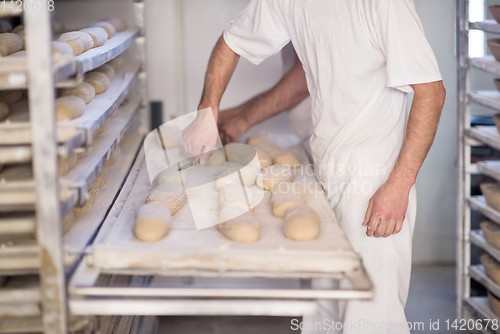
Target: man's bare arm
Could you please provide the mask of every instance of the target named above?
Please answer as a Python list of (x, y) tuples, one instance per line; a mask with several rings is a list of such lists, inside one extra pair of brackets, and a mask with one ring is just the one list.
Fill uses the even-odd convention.
[(416, 180), (419, 171), (431, 147), (436, 133), (446, 96), (446, 92), (442, 81), (420, 84), (411, 86), (415, 92), (407, 127), (406, 136), (395, 166), (388, 179), (370, 200), (363, 225), (367, 227), (367, 236), (386, 237), (401, 232), (407, 209), (409, 192)]
[(235, 140), (246, 132), (253, 126), (262, 122), (280, 113), (293, 107), (299, 103), (309, 95), (305, 74), (301, 63), (297, 56), (295, 56), (295, 61), (293, 66), (275, 86), (269, 90), (258, 95), (241, 105), (226, 111), (221, 112), (219, 116), (219, 130), (224, 142), (230, 142)]
[(231, 49), (229, 47), (224, 40), (223, 36), (221, 36), (215, 46), (210, 58), (205, 78), (205, 82), (201, 100), (199, 105), (199, 109), (211, 107), (214, 112), (214, 117), (218, 117), (215, 111), (216, 109), (218, 113), (218, 108), (223, 95), (238, 63), (240, 56)]
[(217, 128), (213, 126), (213, 119), (215, 119), (215, 124), (217, 124), (219, 105), (223, 95), (238, 63), (239, 59), (239, 55), (232, 51), (221, 36), (215, 46), (210, 58), (205, 78), (204, 88), (201, 100), (198, 109), (200, 110), (208, 108), (212, 108), (212, 115), (205, 112), (199, 112), (197, 118), (187, 127), (183, 131), (183, 135), (186, 151), (193, 156), (197, 156), (203, 153), (208, 152), (200, 157), (201, 163), (205, 164), (210, 155), (210, 152), (216, 144), (217, 138)]

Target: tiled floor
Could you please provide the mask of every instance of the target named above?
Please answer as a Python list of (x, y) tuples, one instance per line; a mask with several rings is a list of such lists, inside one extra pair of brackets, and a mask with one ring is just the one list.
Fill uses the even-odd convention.
[[(408, 322), (423, 322), (426, 330), (420, 331), (412, 331), (412, 333), (448, 333), (444, 328), (446, 319), (455, 319), (455, 267), (414, 267), (413, 272), (409, 298), (406, 310)], [(157, 334), (288, 334), (299, 332), (291, 330), (291, 318), (259, 317), (162, 317)], [(439, 320), (441, 330), (429, 331), (429, 319), (434, 322)]]

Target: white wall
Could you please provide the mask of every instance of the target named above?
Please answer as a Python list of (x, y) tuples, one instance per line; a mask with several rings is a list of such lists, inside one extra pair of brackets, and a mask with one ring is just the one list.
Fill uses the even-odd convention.
[[(417, 182), (418, 198), (418, 212), (413, 251), (414, 263), (419, 264), (453, 262), (455, 255), (455, 204), (457, 175), (456, 96), (456, 62), (454, 56), (454, 0), (414, 0), (428, 39), (438, 59), (448, 93), (448, 97), (435, 143), (422, 169)], [(236, 14), (244, 8), (248, 0), (148, 0), (149, 11), (153, 13), (148, 23), (150, 94), (151, 99), (164, 101), (166, 114), (172, 115), (179, 114), (178, 106), (183, 105), (184, 112), (195, 111), (201, 94), (205, 69), (212, 47), (224, 28)], [(233, 106), (270, 87), (280, 78), (282, 69), (281, 58), (276, 55), (259, 66), (255, 66), (242, 59), (221, 104), (222, 108)], [(182, 27), (184, 31), (183, 48), (185, 55), (181, 78), (172, 79), (180, 64), (171, 53), (178, 51), (165, 48), (165, 40), (172, 48), (175, 24), (175, 15), (169, 15), (175, 1), (182, 4), (184, 23)], [(179, 85), (184, 85), (185, 95), (179, 94)]]

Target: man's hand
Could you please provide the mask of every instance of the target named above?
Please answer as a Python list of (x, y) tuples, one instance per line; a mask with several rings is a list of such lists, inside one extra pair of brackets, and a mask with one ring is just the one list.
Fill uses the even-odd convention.
[(409, 194), (411, 187), (406, 186), (401, 182), (389, 180), (382, 185), (370, 200), (363, 224), (363, 226), (367, 226), (367, 237), (373, 236), (377, 238), (381, 237), (385, 238), (393, 234), (397, 234), (401, 231), (405, 218), (409, 200)]
[(218, 132), (214, 116), (214, 112), (210, 107), (205, 109), (199, 110), (197, 116), (194, 121), (185, 128), (182, 133), (184, 141), (185, 151), (189, 153), (192, 156), (199, 160), (202, 165), (205, 165), (209, 159), (212, 151), (217, 143), (218, 136)]
[(377, 191), (371, 199), (364, 219), (363, 226), (367, 226), (367, 236), (386, 237), (401, 231), (406, 214), (410, 189), (415, 182), (419, 171), (430, 149), (436, 133), (446, 96), (446, 91), (441, 81), (411, 85), (415, 93), (408, 121), (406, 136), (395, 166), (388, 179)]
[(219, 113), (218, 123), (219, 133), (223, 144), (225, 145), (234, 141), (249, 130), (251, 126), (247, 120), (241, 106), (234, 108), (223, 111)]

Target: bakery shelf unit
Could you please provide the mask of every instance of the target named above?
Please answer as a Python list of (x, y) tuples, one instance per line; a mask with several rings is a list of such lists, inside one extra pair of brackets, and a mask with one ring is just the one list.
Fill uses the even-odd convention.
[[(73, 16), (82, 17), (77, 9), (78, 2), (55, 2), (55, 11), (27, 9), (13, 12), (0, 3), (0, 19), (24, 23), (26, 49), (0, 59), (0, 90), (26, 89), (26, 97), (11, 106), (9, 116), (0, 123), (0, 165), (4, 166), (0, 173), (0, 333), (18, 333), (39, 332), (59, 334), (71, 332), (90, 332), (99, 328), (102, 333), (138, 333), (139, 325), (154, 326), (154, 321), (137, 317), (109, 317), (77, 316), (69, 313), (67, 294), (67, 283), (108, 214), (130, 171), (143, 141), (147, 116), (146, 97), (144, 14), (145, 4), (141, 1), (125, 1), (104, 4), (105, 10), (98, 10), (102, 3), (89, 3), (100, 17), (83, 17), (86, 25), (70, 28)], [(117, 16), (126, 19), (128, 27), (107, 40), (103, 46), (92, 49), (76, 57), (62, 59), (53, 57), (50, 41), (56, 39), (51, 28), (51, 20), (55, 17), (67, 25), (67, 32), (84, 28), (106, 16)], [(112, 61), (115, 75), (107, 92), (98, 95), (87, 105), (81, 117), (68, 121), (55, 121), (55, 103), (59, 88), (74, 87), (82, 83), (84, 74)], [(123, 278), (110, 277), (100, 284), (114, 284)]]
[[(485, 239), (481, 230), (471, 228), (477, 224), (472, 218), (479, 214), (491, 221), (500, 224), (500, 212), (489, 206), (483, 196), (475, 195), (471, 191), (473, 175), (479, 175), (491, 178), (500, 183), (500, 161), (481, 161), (473, 163), (472, 156), (472, 148), (476, 146), (487, 146), (496, 150), (500, 150), (500, 136), (495, 126), (471, 126), (471, 107), (475, 105), (488, 108), (494, 112), (500, 112), (500, 93), (496, 91), (477, 91), (471, 88), (471, 71), (478, 71), (493, 75), (500, 76), (500, 64), (493, 57), (488, 55), (478, 58), (469, 57), (470, 30), (474, 29), (479, 30), (492, 34), (500, 34), (500, 25), (491, 19), (480, 22), (470, 22), (469, 18), (470, 0), (457, 0), (456, 4), (457, 14), (457, 29), (458, 87), (459, 180), (457, 226), (457, 315), (458, 319), (494, 319), (499, 320), (499, 316), (493, 311), (486, 296), (476, 296), (481, 289), (472, 289), (472, 284), (478, 283), (486, 290), (500, 297), (500, 285), (487, 276), (482, 265), (476, 265), (473, 257), (474, 251), (472, 245), (489, 254), (495, 259), (500, 260), (500, 250), (489, 244)], [(478, 331), (482, 333), (492, 333), (496, 331), (490, 328)]]

